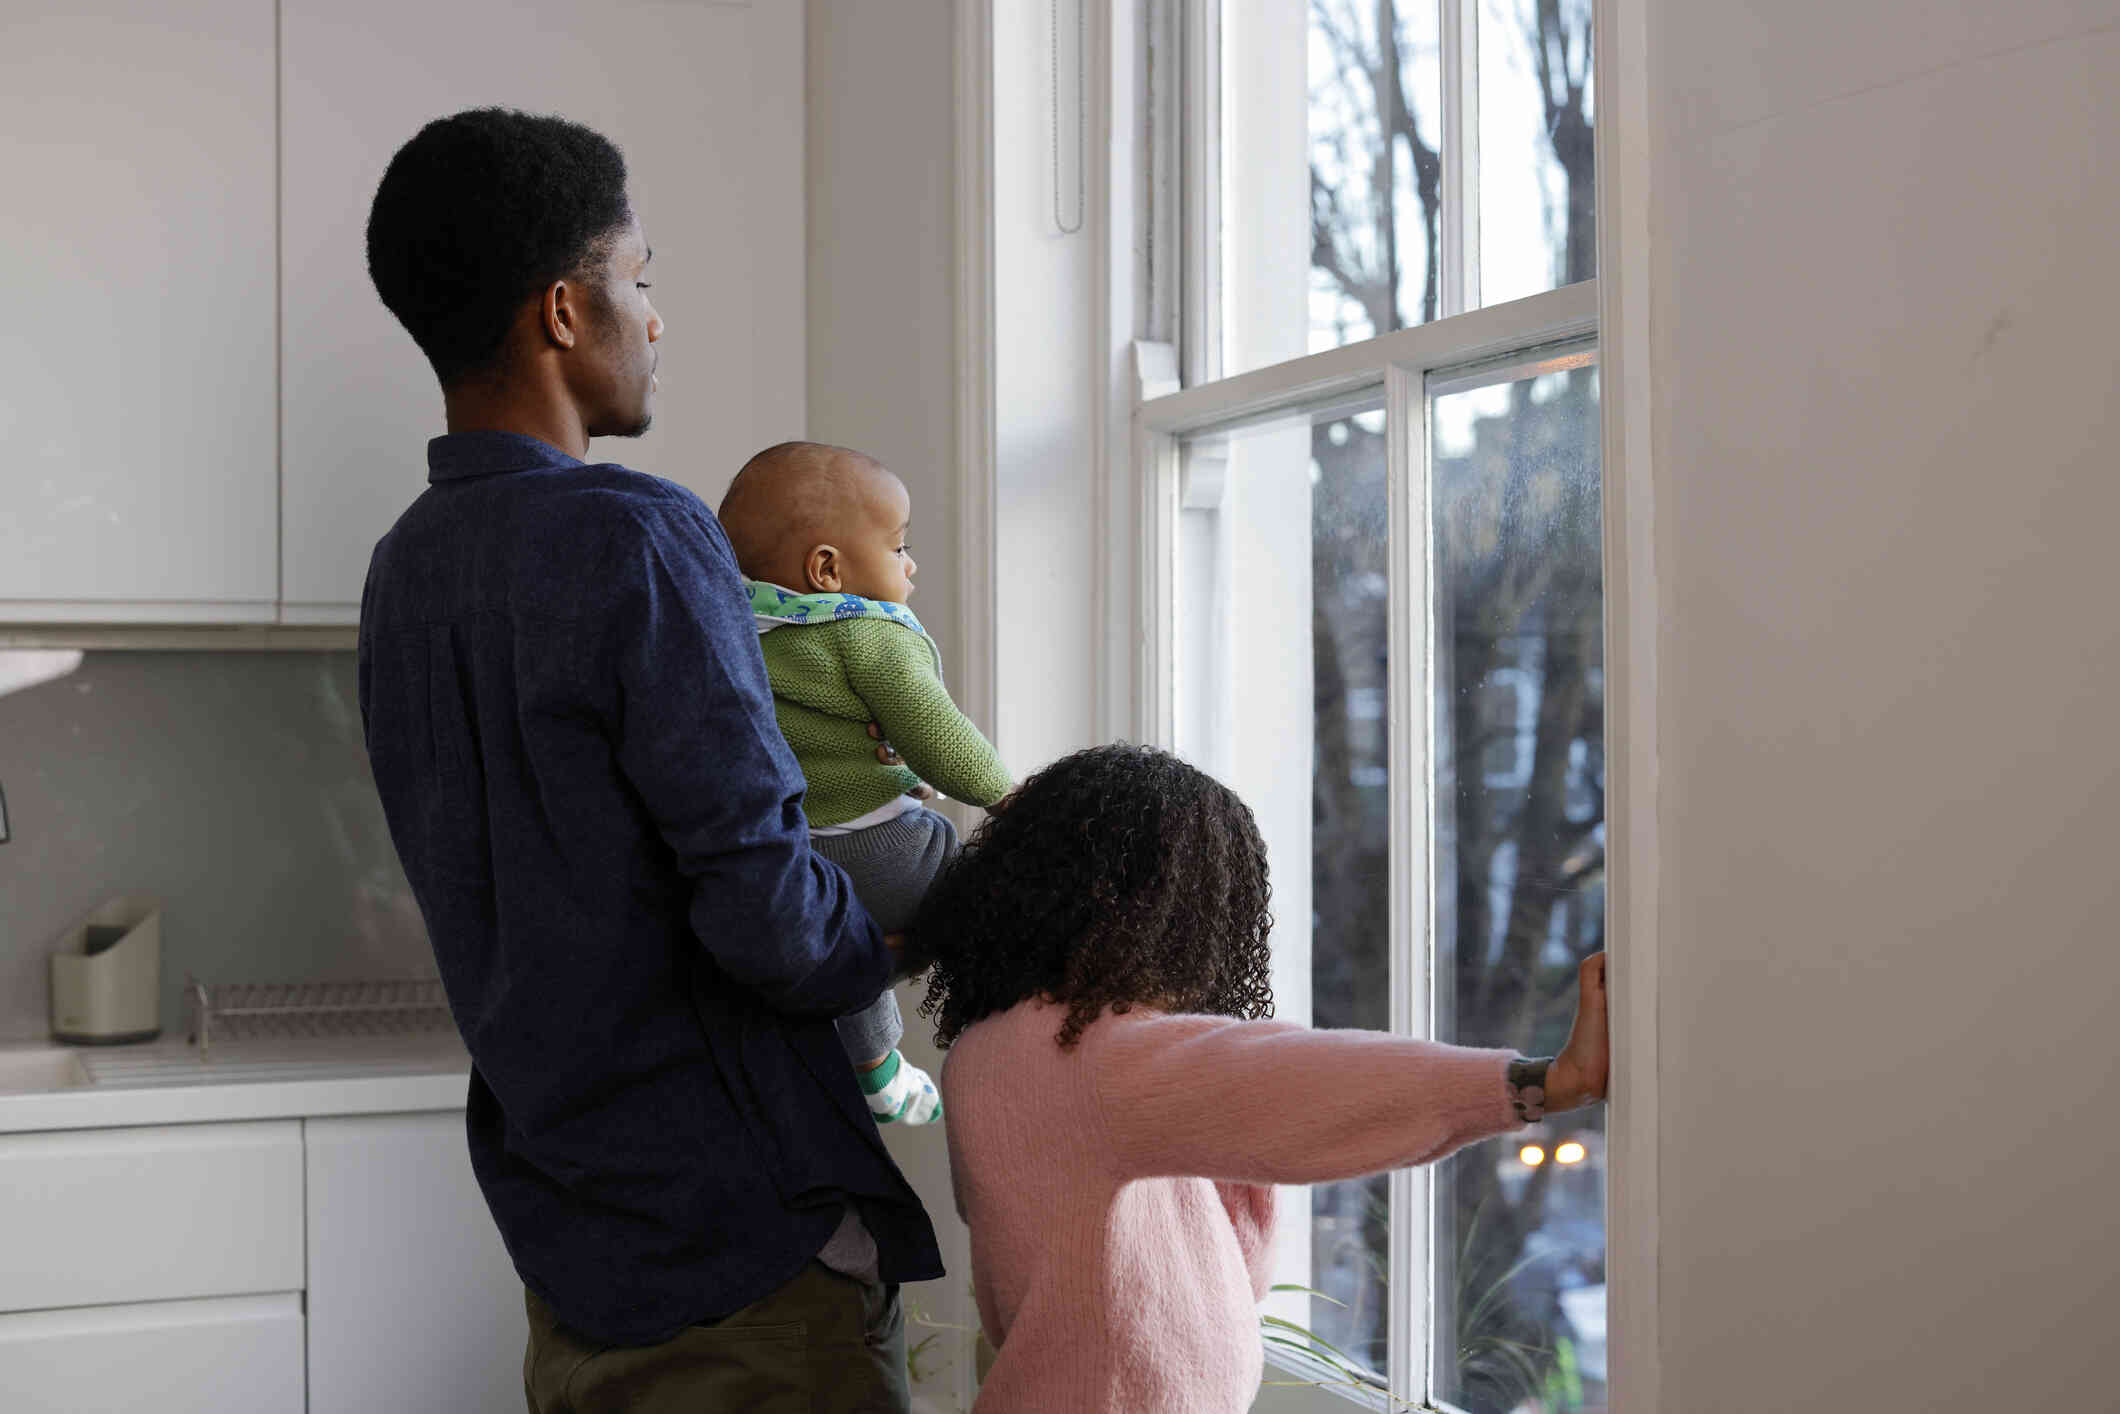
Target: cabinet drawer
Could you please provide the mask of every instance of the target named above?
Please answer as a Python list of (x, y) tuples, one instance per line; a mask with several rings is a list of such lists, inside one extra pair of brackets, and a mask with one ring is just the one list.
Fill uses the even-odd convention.
[(303, 1320), (298, 1296), (285, 1294), (0, 1315), (0, 1407), (12, 1414), (77, 1414), (90, 1410), (152, 1410), (160, 1414), (300, 1414), (304, 1407)]
[(0, 1135), (0, 1312), (298, 1290), (304, 1280), (302, 1147), (299, 1120)]

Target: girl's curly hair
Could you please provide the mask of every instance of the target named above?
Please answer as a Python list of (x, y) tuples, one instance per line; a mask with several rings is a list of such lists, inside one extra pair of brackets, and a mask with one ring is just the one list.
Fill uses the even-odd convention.
[(931, 888), (907, 931), (907, 954), (936, 960), (920, 1013), (935, 1019), (937, 1045), (947, 1048), (969, 1025), (1036, 996), (1063, 1003), (1070, 1009), (1057, 1038), (1066, 1049), (1107, 1009), (1122, 1014), (1135, 1004), (1248, 1018), (1271, 1015), (1269, 882), (1266, 852), (1249, 808), (1224, 785), (1163, 750), (1120, 743), (1076, 752), (1039, 771), (996, 806)]

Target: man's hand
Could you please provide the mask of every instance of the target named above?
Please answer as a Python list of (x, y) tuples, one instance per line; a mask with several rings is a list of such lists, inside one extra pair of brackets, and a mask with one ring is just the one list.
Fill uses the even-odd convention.
[[(904, 765), (902, 759), (884, 736), (880, 723), (870, 722), (866, 728), (868, 736), (879, 743), (875, 753), (879, 762), (888, 765)], [(922, 782), (906, 793), (917, 799), (924, 801), (936, 798), (938, 793), (932, 785)]]

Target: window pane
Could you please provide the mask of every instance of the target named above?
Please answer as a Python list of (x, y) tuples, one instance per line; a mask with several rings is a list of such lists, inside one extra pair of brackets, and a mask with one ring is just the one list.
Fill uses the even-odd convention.
[(1437, 316), (1441, 266), (1441, 109), (1436, 0), (1223, 0), (1222, 308), (1224, 372), (1235, 373), (1431, 320)]
[[(1177, 746), (1180, 752), (1230, 785), (1252, 806), (1267, 844), (1273, 884), (1276, 1015), (1321, 1026), (1389, 1027), (1388, 693), (1388, 525), (1384, 413), (1373, 404), (1190, 439), (1183, 446), (1178, 582)], [(1331, 1300), (1280, 1293), (1267, 1306), (1377, 1372), (1385, 1369), (1388, 1232), (1385, 1179), (1318, 1185), (1284, 1203), (1275, 1280), (1316, 1288)]]
[[(1431, 401), (1437, 786), (1435, 996), (1436, 1035), (1448, 1041), (1552, 1055), (1564, 1043), (1574, 1008), (1576, 964), (1604, 944), (1602, 588), (1597, 368), (1585, 365), (1436, 397)], [(1473, 1146), (1438, 1167), (1435, 1186), (1433, 1394), (1474, 1414), (1604, 1408), (1603, 1107), (1551, 1117), (1509, 1141)]]
[(1480, 0), (1478, 15), (1480, 274), (1479, 303), (1490, 306), (1595, 276), (1594, 155), (1591, 69), (1592, 0)]

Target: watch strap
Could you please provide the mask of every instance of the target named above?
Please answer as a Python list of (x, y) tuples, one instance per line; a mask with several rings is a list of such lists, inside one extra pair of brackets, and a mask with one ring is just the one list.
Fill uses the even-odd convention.
[(1545, 1111), (1547, 1071), (1552, 1061), (1551, 1057), (1532, 1058), (1516, 1057), (1509, 1062), (1506, 1074), (1506, 1092), (1519, 1121), (1528, 1124), (1544, 1119)]

